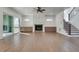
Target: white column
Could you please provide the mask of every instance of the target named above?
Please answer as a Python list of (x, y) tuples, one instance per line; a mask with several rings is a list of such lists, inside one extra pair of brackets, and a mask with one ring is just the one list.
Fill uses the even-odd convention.
[(35, 32), (35, 25), (33, 25), (33, 32)]
[(43, 24), (43, 32), (45, 32), (45, 26)]

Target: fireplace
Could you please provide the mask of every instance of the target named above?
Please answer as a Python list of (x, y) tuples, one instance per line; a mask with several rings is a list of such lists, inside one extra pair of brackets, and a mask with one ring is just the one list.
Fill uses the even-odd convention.
[(43, 29), (43, 25), (41, 24), (35, 24), (35, 31), (42, 31)]

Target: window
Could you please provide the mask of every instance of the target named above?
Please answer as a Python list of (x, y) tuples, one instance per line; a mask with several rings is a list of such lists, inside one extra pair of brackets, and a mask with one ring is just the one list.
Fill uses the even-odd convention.
[(46, 19), (46, 21), (52, 21), (52, 19)]
[(27, 22), (31, 20), (29, 19), (25, 19), (26, 20), (23, 20)]

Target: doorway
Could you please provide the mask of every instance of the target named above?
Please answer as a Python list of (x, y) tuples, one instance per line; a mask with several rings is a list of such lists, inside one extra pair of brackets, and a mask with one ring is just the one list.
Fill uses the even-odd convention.
[(13, 34), (16, 33), (20, 32), (20, 19), (17, 17), (7, 15), (3, 15), (3, 37), (5, 37)]
[(3, 15), (3, 36), (10, 35), (12, 34), (13, 30), (13, 17), (8, 15)]

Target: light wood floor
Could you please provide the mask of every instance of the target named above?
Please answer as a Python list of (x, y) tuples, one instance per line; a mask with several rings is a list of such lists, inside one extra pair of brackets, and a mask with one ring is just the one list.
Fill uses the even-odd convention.
[(75, 38), (71, 38), (55, 33), (46, 33), (36, 32), (38, 33), (33, 33), (21, 34), (17, 34), (7, 37), (2, 40), (0, 40), (0, 51), (3, 52), (74, 52), (79, 51), (79, 38), (77, 37), (78, 38), (73, 37)]

